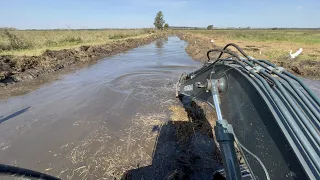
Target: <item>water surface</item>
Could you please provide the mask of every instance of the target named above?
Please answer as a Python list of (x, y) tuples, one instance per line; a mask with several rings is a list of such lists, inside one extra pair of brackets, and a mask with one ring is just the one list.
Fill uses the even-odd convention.
[[(92, 178), (112, 177), (112, 171), (116, 171), (117, 167), (96, 167), (100, 166), (115, 166), (123, 160), (116, 159), (118, 154), (132, 154), (139, 151), (139, 147), (131, 147), (131, 139), (137, 140), (133, 132), (144, 126), (137, 125), (157, 120), (164, 121), (168, 120), (168, 106), (176, 102), (174, 90), (174, 85), (182, 72), (189, 72), (200, 67), (200, 63), (192, 60), (185, 52), (186, 43), (175, 37), (169, 37), (124, 53), (103, 59), (89, 67), (65, 76), (61, 79), (28, 94), (0, 101), (0, 155), (1, 163), (15, 165), (51, 174), (65, 179)], [(143, 141), (143, 146), (150, 146), (146, 151), (144, 156), (152, 157), (152, 142)], [(147, 134), (151, 132), (153, 125), (146, 129)], [(102, 159), (111, 156), (114, 160)], [(127, 157), (126, 164), (132, 163)], [(140, 119), (137, 124), (134, 119)]]

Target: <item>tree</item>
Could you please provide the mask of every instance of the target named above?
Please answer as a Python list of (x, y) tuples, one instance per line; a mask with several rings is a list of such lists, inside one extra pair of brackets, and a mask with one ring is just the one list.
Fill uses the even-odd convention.
[(168, 23), (167, 23), (164, 25), (164, 29), (168, 29), (169, 27)]
[(163, 24), (164, 26), (165, 20), (163, 19), (164, 17), (162, 11), (159, 11), (156, 16), (154, 22), (154, 26), (158, 29), (163, 29)]
[(209, 25), (207, 28), (208, 30), (212, 30), (213, 29), (213, 25)]

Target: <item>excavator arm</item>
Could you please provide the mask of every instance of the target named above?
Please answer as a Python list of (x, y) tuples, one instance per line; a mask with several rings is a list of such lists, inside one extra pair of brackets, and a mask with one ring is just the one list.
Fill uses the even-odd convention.
[[(188, 74), (182, 74), (177, 85), (176, 96), (187, 96), (193, 99), (205, 102), (215, 109), (218, 118), (214, 130), (215, 136), (220, 148), (224, 168), (223, 173), (227, 179), (239, 179), (243, 178), (254, 179), (320, 179), (319, 147), (320, 143), (320, 100), (301, 80), (284, 69), (264, 60), (257, 60), (245, 53), (241, 48), (234, 44), (228, 44), (222, 49), (214, 49), (207, 52), (208, 62), (199, 69)], [(241, 154), (245, 161), (244, 165), (238, 162), (235, 151), (236, 148), (240, 150)], [(210, 60), (210, 52), (220, 52), (219, 57), (214, 60)], [(228, 50), (228, 47), (234, 47), (240, 54)], [(249, 175), (244, 173), (243, 166), (249, 171)], [(221, 58), (225, 54), (229, 54), (229, 58)]]

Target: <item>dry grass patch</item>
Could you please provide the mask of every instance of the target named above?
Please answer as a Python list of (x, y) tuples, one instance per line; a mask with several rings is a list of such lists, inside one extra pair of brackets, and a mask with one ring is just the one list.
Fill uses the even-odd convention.
[[(276, 30), (219, 30), (205, 31), (207, 30), (195, 31), (190, 30), (188, 31), (181, 31), (180, 38), (187, 40), (189, 44), (185, 51), (195, 59), (203, 61), (207, 61), (206, 53), (209, 49), (220, 48), (231, 42), (237, 44), (245, 50), (250, 55), (257, 59), (261, 59), (268, 60), (280, 66), (284, 67), (288, 70), (296, 74), (307, 77), (319, 79), (320, 77), (320, 31), (316, 30), (313, 31), (309, 30), (282, 30), (284, 31)], [(299, 48), (303, 48), (303, 52), (295, 59), (290, 59), (289, 53), (291, 49), (295, 53)], [(214, 43), (209, 42), (214, 39)]]

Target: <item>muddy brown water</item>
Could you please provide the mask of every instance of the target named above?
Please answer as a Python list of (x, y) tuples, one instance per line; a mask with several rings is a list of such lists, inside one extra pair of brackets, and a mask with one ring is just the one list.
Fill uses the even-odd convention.
[[(157, 133), (152, 131), (160, 121), (168, 121), (168, 106), (176, 103), (174, 85), (182, 72), (189, 72), (198, 68), (200, 63), (192, 60), (185, 52), (186, 43), (175, 37), (169, 37), (124, 53), (103, 59), (89, 67), (64, 76), (59, 80), (23, 96), (14, 97), (0, 101), (0, 155), (1, 163), (14, 165), (39, 171), (58, 176), (63, 179), (97, 179), (119, 177), (119, 172), (124, 168), (136, 168), (137, 164), (149, 161), (152, 156), (154, 140), (150, 137), (155, 137)], [(137, 145), (139, 140), (144, 141)], [(132, 156), (124, 157), (131, 153)]]
[[(153, 157), (161, 124), (169, 119), (168, 106), (179, 103), (175, 98), (174, 85), (181, 73), (194, 71), (202, 65), (198, 62), (192, 60), (185, 52), (186, 43), (175, 36), (167, 39), (158, 40), (154, 43), (136, 48), (125, 53), (106, 58), (89, 67), (64, 76), (59, 80), (41, 87), (41, 88), (25, 95), (14, 97), (0, 101), (0, 163), (14, 165), (47, 173), (65, 179), (120, 179), (124, 171), (141, 168), (143, 173), (149, 169), (143, 167), (158, 168), (150, 166), (154, 162)], [(305, 80), (319, 95), (320, 85), (319, 81)], [(163, 145), (176, 148), (175, 143), (164, 133), (163, 138), (168, 143)], [(212, 145), (212, 140), (204, 138), (199, 135), (195, 135), (195, 139), (202, 138), (201, 142)], [(165, 147), (160, 154), (170, 154)], [(206, 177), (198, 173), (197, 177)], [(158, 176), (169, 177), (171, 174)], [(158, 159), (161, 167), (162, 161)], [(170, 161), (170, 155), (166, 157)]]

